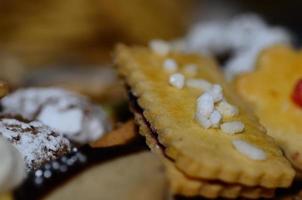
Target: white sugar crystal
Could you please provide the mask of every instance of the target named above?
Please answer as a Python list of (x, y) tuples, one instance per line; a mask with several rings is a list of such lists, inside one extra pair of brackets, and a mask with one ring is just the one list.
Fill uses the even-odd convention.
[(171, 48), (170, 47), (169, 43), (166, 42), (162, 40), (155, 39), (151, 41), (150, 40), (149, 46), (152, 50), (154, 52), (159, 55), (164, 56), (165, 56), (169, 53)]
[(266, 158), (266, 153), (261, 149), (245, 141), (238, 139), (234, 140), (233, 139), (232, 143), (236, 150), (240, 152), (242, 154), (247, 156), (251, 159), (256, 160), (265, 160)]
[(211, 89), (212, 88), (212, 84), (205, 80), (201, 79), (189, 79), (186, 81), (186, 85), (187, 87), (199, 89), (203, 91), (207, 91)]
[(208, 90), (209, 94), (212, 95), (213, 98), (215, 103), (221, 101), (223, 98), (222, 87), (220, 85), (216, 84), (215, 84), (210, 88), (212, 89)]
[(184, 75), (183, 75), (180, 73), (173, 73), (175, 74), (170, 75), (169, 81), (170, 85), (171, 85), (176, 88), (178, 89), (182, 89), (184, 86), (185, 79)]
[(231, 121), (229, 122), (224, 122), (220, 127), (223, 132), (229, 134), (234, 134), (238, 133), (243, 132), (245, 127), (243, 123), (239, 121)]
[(213, 111), (214, 109), (214, 101), (212, 95), (208, 94), (210, 93), (204, 92), (197, 100), (197, 113), (202, 115), (206, 117), (209, 117)]
[(208, 117), (205, 116), (200, 113), (197, 112), (196, 115), (196, 119), (202, 127), (207, 129), (211, 127), (212, 123), (211, 122), (208, 118)]
[(216, 109), (222, 114), (223, 118), (228, 118), (233, 117), (237, 115), (238, 115), (239, 112), (237, 107), (230, 104), (224, 100), (221, 101), (217, 104)]
[(166, 71), (172, 73), (176, 72), (178, 68), (178, 66), (175, 60), (171, 59), (166, 59), (163, 64), (163, 66), (165, 70)]
[(219, 127), (220, 122), (222, 118), (221, 114), (216, 110), (214, 110), (210, 116), (209, 121), (210, 119), (211, 125), (211, 126), (216, 128)]
[(195, 76), (197, 72), (197, 66), (194, 64), (188, 64), (184, 66), (184, 73), (186, 73), (186, 74), (191, 76)]

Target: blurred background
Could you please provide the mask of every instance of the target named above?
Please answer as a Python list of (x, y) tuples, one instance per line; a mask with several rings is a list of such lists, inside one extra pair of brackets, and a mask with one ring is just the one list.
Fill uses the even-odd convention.
[[(194, 23), (205, 20), (230, 17), (240, 13), (253, 12), (263, 17), (270, 23), (287, 27), (293, 33), (298, 36), (302, 34), (302, 28), (300, 19), (301, 13), (302, 1), (268, 0), (262, 1), (256, 0), (146, 0), (50, 0), (0, 0), (0, 78), (9, 82), (12, 88), (23, 86), (40, 85), (59, 85), (83, 92), (98, 100), (103, 101), (121, 98), (118, 92), (120, 88), (114, 85), (116, 77), (111, 66), (112, 50), (115, 44), (121, 42), (128, 44), (146, 44), (150, 39), (161, 38), (170, 40), (182, 37)], [(99, 95), (99, 91), (111, 91), (108, 99), (105, 94)]]

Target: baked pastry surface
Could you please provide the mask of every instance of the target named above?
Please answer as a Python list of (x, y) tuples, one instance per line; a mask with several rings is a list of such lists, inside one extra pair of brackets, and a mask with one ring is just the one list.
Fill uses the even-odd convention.
[(302, 108), (294, 103), (292, 97), (295, 86), (302, 77), (302, 52), (298, 51), (286, 46), (275, 46), (264, 51), (259, 57), (257, 63), (256, 71), (239, 76), (235, 81), (234, 84), (239, 94), (247, 101), (251, 104), (253, 109), (260, 119), (261, 123), (266, 127), (268, 134), (276, 140), (296, 169), (302, 170), (302, 148), (302, 129), (301, 125), (302, 113)]
[[(169, 76), (162, 68), (162, 63), (166, 57), (160, 56), (148, 49), (143, 47), (136, 47), (130, 48), (123, 46), (118, 46), (116, 54), (116, 60), (119, 73), (125, 80), (131, 91), (137, 98), (138, 105), (142, 108), (144, 117), (150, 125), (150, 129), (156, 133), (157, 142), (162, 145), (164, 154), (168, 159), (172, 161), (173, 165), (186, 176), (204, 180), (218, 180), (225, 183), (238, 184), (251, 187), (258, 186), (265, 188), (287, 187), (291, 184), (294, 174), (294, 172), (289, 163), (283, 156), (281, 151), (270, 137), (266, 135), (264, 130), (255, 117), (248, 110), (243, 102), (233, 94), (230, 88), (223, 79), (214, 62), (210, 59), (193, 55), (169, 54), (169, 58), (175, 59), (180, 66), (193, 63), (198, 66), (197, 77), (222, 85), (226, 96), (229, 101), (240, 108), (240, 115), (234, 118), (244, 122), (245, 126), (245, 130), (243, 134), (229, 135), (222, 133), (220, 129), (204, 129), (197, 123), (194, 117), (195, 106), (195, 102), (201, 91), (191, 88), (185, 88), (181, 90), (170, 86), (168, 82)], [(265, 160), (258, 161), (252, 160), (238, 153), (230, 143), (235, 139), (244, 139), (260, 147), (266, 152), (267, 156)]]

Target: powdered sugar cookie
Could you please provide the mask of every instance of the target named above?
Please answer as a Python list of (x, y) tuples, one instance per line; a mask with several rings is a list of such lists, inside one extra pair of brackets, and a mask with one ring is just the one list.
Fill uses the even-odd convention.
[(20, 89), (8, 95), (1, 100), (1, 102), (3, 113), (10, 114), (17, 114), (21, 115), (25, 118), (32, 120), (38, 120), (55, 130), (55, 131), (64, 135), (72, 141), (80, 144), (84, 144), (98, 139), (106, 133), (111, 127), (111, 125), (106, 114), (101, 107), (93, 104), (87, 99), (85, 97), (69, 91), (57, 88), (27, 88), (25, 89)]

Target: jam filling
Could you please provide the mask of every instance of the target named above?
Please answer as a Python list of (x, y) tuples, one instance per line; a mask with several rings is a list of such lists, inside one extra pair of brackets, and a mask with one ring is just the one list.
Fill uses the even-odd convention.
[(302, 107), (302, 79), (299, 79), (296, 84), (293, 91), (292, 96), (291, 96), (294, 103), (300, 107)]

